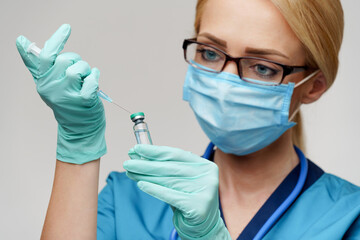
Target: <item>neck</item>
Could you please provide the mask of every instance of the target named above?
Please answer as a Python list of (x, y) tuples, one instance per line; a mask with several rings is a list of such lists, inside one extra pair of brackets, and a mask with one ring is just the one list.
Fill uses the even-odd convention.
[(219, 167), (219, 175), (220, 195), (235, 195), (239, 198), (254, 196), (255, 197), (269, 197), (270, 195), (299, 162), (297, 155), (293, 147), (291, 139), (291, 130), (289, 130), (276, 141), (267, 147), (255, 153), (244, 156), (238, 156), (231, 154), (226, 154), (219, 149), (215, 150), (214, 161)]

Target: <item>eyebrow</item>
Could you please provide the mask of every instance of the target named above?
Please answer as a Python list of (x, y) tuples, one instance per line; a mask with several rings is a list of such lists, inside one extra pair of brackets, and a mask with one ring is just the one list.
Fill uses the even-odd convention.
[(289, 57), (282, 53), (276, 50), (272, 49), (267, 49), (251, 48), (247, 47), (245, 50), (245, 53), (249, 54), (260, 55), (277, 55), (283, 57), (287, 59), (291, 59)]
[(202, 36), (207, 38), (213, 42), (221, 46), (222, 47), (226, 48), (227, 46), (227, 42), (223, 40), (218, 38), (211, 34), (206, 32), (200, 34), (197, 36)]
[[(269, 49), (253, 48), (248, 47), (245, 49), (245, 53), (249, 54), (260, 55), (264, 56), (265, 55), (277, 55), (283, 57), (287, 59), (291, 59), (289, 57), (282, 53), (278, 51), (273, 49)], [(213, 35), (207, 32), (205, 32), (200, 34), (197, 36), (202, 36), (208, 39), (224, 48), (227, 48), (227, 42), (224, 40), (220, 39)]]

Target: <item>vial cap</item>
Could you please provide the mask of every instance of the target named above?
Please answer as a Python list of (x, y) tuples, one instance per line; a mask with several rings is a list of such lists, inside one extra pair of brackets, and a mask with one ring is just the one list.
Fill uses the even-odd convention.
[(136, 112), (138, 113), (133, 113), (130, 117), (132, 121), (133, 121), (139, 118), (144, 118), (144, 116), (145, 116), (143, 112)]

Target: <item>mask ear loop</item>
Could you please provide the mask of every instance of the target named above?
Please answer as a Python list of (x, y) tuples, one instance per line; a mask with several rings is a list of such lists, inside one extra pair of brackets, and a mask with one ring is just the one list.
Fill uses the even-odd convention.
[[(311, 74), (299, 82), (295, 84), (294, 89), (299, 86), (301, 85), (313, 77), (318, 73), (320, 72), (320, 69), (316, 71)], [(290, 123), (293, 120), (296, 115), (300, 110), (301, 104), (300, 105), (292, 114), (289, 119)]]
[(318, 73), (321, 71), (319, 70), (321, 69), (317, 70), (305, 78), (299, 82), (295, 84), (294, 88), (295, 88), (301, 85), (310, 79)]
[(292, 114), (289, 119), (289, 122), (291, 122), (299, 111), (300, 111), (301, 103), (300, 105)]

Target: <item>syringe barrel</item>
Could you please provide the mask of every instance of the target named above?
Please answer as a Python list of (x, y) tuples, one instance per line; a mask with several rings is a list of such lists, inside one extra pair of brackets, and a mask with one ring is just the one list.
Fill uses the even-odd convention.
[(133, 128), (137, 143), (140, 144), (148, 144), (152, 145), (152, 141), (148, 127), (147, 123), (143, 121), (145, 117), (144, 114), (145, 113), (139, 112), (131, 115), (131, 119), (135, 124), (133, 127)]

